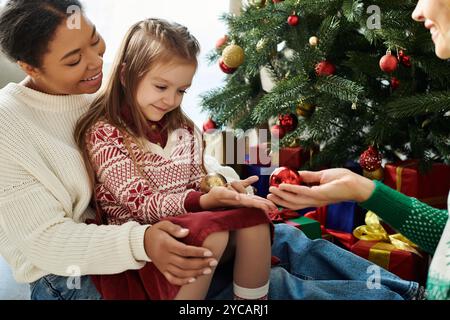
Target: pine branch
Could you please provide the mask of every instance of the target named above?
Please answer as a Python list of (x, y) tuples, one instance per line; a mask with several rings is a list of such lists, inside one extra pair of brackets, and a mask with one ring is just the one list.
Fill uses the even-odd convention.
[(319, 92), (327, 93), (344, 101), (354, 102), (358, 100), (362, 95), (364, 88), (356, 83), (352, 81), (342, 78), (338, 76), (330, 76), (321, 78), (317, 82), (316, 87)]
[(400, 98), (391, 102), (387, 104), (386, 111), (389, 115), (395, 118), (409, 117), (417, 115), (430, 113), (437, 112), (442, 112), (450, 110), (450, 94), (447, 90), (442, 92), (434, 92), (432, 93), (415, 95), (410, 97)]

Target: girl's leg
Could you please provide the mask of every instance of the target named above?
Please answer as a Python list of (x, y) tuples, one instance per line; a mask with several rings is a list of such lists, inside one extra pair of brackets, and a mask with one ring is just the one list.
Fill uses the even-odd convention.
[[(195, 282), (181, 287), (175, 299), (176, 300), (204, 300), (208, 291), (215, 268), (212, 268), (213, 271), (209, 274), (199, 277)], [(219, 262), (222, 255), (227, 245), (229, 238), (229, 234), (227, 230), (222, 232), (212, 233), (207, 237), (203, 243), (202, 247), (209, 249), (213, 254), (213, 255)]]
[(235, 233), (236, 239), (236, 251), (234, 267), (234, 294), (236, 299), (267, 299), (269, 287), (269, 281), (271, 265), (271, 245), (269, 225), (265, 224), (237, 230)]

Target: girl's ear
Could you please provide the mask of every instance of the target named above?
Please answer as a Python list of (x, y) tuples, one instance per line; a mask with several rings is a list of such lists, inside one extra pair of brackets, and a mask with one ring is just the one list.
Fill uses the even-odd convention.
[(122, 63), (120, 71), (120, 81), (123, 87), (125, 87), (125, 77), (126, 67), (126, 63)]
[(17, 61), (17, 63), (22, 70), (29, 76), (35, 79), (36, 79), (40, 77), (40, 73), (39, 69), (32, 66), (25, 62), (21, 61)]

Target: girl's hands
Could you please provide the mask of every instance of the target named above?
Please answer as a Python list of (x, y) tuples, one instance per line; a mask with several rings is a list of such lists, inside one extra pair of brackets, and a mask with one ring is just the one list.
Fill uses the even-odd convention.
[(200, 206), (206, 210), (225, 207), (251, 207), (260, 209), (268, 213), (274, 210), (277, 210), (277, 207), (270, 201), (261, 197), (253, 195), (241, 194), (237, 192), (226, 187), (214, 187), (208, 192), (210, 193), (205, 194), (200, 197)]
[(374, 182), (347, 169), (330, 169), (317, 172), (301, 171), (299, 173), (303, 181), (308, 184), (318, 184), (312, 187), (295, 185), (281, 184), (278, 188), (270, 187), (270, 193), (267, 198), (276, 204), (286, 208), (296, 210), (308, 207), (320, 207), (331, 203), (335, 203), (345, 201), (353, 201), (362, 202), (367, 200), (371, 195), (375, 187)]
[(257, 182), (259, 179), (259, 177), (257, 176), (252, 176), (244, 180), (235, 181), (230, 183), (229, 184), (229, 188), (239, 193), (247, 194), (246, 188)]
[(212, 255), (210, 250), (201, 247), (189, 246), (177, 240), (176, 238), (185, 238), (190, 231), (168, 221), (161, 221), (148, 228), (145, 233), (144, 240), (144, 246), (148, 256), (159, 270), (171, 284), (182, 286), (195, 281), (197, 277), (211, 272), (211, 267), (215, 267), (218, 262)]

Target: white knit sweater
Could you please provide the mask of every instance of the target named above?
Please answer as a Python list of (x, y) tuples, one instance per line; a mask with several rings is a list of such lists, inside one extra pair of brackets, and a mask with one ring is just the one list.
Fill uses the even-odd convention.
[(128, 269), (140, 269), (148, 260), (143, 243), (144, 232), (148, 226), (142, 226), (134, 221), (120, 226), (100, 226), (84, 224), (85, 219), (94, 217), (94, 213), (88, 206), (91, 196), (91, 191), (82, 158), (73, 138), (73, 132), (76, 121), (87, 109), (93, 96), (54, 96), (41, 93), (17, 84), (10, 84), (0, 91), (0, 253), (12, 267), (15, 279), (19, 282), (32, 282), (48, 274), (71, 276), (78, 270), (82, 275), (91, 274), (109, 274), (118, 273)]

